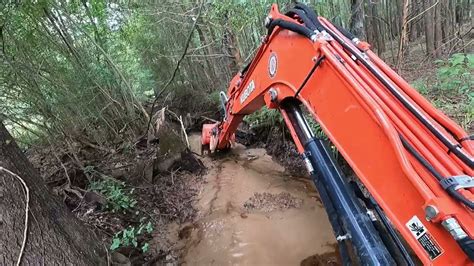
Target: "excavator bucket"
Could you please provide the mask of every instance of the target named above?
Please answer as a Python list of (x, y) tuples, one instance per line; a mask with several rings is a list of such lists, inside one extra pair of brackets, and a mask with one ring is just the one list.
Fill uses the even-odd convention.
[[(205, 151), (211, 153), (216, 152), (219, 141), (219, 122), (211, 124), (203, 124), (201, 138), (201, 154), (203, 155)], [(232, 133), (229, 138), (223, 145), (218, 145), (220, 146), (219, 150), (225, 150), (233, 146), (236, 138), (235, 133)]]
[(201, 141), (201, 154), (203, 155), (205, 151), (211, 152), (215, 151), (217, 144), (217, 140), (218, 123), (215, 123), (211, 124), (203, 124), (202, 130)]

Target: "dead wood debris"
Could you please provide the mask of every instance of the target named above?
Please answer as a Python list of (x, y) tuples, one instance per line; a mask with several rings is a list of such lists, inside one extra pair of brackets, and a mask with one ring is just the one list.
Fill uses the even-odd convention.
[[(186, 149), (186, 143), (179, 143), (182, 135), (183, 125), (175, 125), (162, 120), (157, 134), (149, 145), (141, 145), (141, 141), (117, 143), (106, 147), (86, 141), (74, 141), (70, 140), (58, 141), (51, 145), (33, 148), (27, 152), (29, 159), (38, 170), (48, 186), (52, 188), (53, 192), (61, 198), (75, 215), (89, 226), (103, 241), (105, 246), (109, 247), (112, 239), (116, 233), (130, 226), (138, 226), (144, 218), (153, 223), (154, 233), (141, 237), (138, 241), (153, 243), (149, 251), (144, 256), (138, 248), (119, 249), (118, 252), (130, 258), (132, 264), (144, 264), (149, 260), (164, 257), (174, 252), (172, 244), (166, 241), (167, 233), (167, 225), (172, 222), (184, 223), (191, 220), (196, 216), (196, 211), (193, 205), (201, 180), (201, 175), (204, 169), (202, 162)], [(107, 198), (96, 191), (90, 191), (90, 181), (112, 179), (124, 184), (125, 188), (129, 191), (133, 189), (133, 199), (137, 201), (134, 207), (123, 211), (115, 211), (105, 208), (107, 204)], [(164, 169), (160, 163), (166, 160), (170, 161)]]

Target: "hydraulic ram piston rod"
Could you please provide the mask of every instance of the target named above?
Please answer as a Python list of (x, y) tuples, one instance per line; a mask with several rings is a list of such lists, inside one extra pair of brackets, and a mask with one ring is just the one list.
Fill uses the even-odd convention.
[[(347, 235), (337, 237), (338, 241), (345, 241), (350, 240), (362, 265), (392, 265), (395, 263), (380, 237), (372, 222), (362, 207), (337, 165), (334, 161), (330, 152), (323, 140), (315, 138), (297, 103), (290, 102), (281, 106), (286, 113), (291, 124), (287, 126), (294, 128), (298, 138), (304, 147), (305, 151), (303, 155), (312, 179), (315, 184), (318, 191), (324, 191), (322, 199), (325, 206), (328, 202), (335, 210), (340, 223)], [(335, 224), (331, 221), (333, 228)]]

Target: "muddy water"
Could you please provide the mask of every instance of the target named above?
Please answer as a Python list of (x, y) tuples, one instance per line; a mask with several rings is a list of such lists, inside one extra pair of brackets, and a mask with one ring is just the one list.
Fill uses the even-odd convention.
[[(199, 195), (197, 206), (199, 210), (199, 217), (196, 223), (184, 234), (186, 239), (186, 252), (184, 263), (188, 265), (298, 265), (302, 264), (316, 265), (335, 264), (335, 240), (327, 216), (311, 183), (307, 178), (297, 178), (286, 175), (283, 167), (278, 164), (262, 149), (249, 149), (237, 144), (230, 153), (220, 158), (203, 158), (204, 162), (209, 170), (205, 177), (205, 183)], [(266, 212), (244, 208), (244, 203), (256, 193), (264, 193), (278, 194), (284, 192), (302, 201), (301, 207)], [(191, 136), (192, 147), (197, 151), (199, 146), (199, 136)]]

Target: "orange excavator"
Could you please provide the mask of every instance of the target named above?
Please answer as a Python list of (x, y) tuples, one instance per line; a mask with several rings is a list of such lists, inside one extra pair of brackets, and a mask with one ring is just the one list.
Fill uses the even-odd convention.
[[(463, 129), (434, 107), (402, 78), (370, 50), (369, 44), (358, 39), (348, 31), (317, 15), (314, 10), (297, 2), (287, 13), (280, 13), (275, 3), (264, 21), (268, 32), (251, 62), (231, 80), (227, 93), (221, 92), (223, 115), (221, 122), (203, 125), (202, 144), (213, 152), (228, 149), (235, 139), (235, 132), (245, 116), (265, 106), (280, 111), (299, 152), (320, 195), (337, 240), (342, 264), (349, 265), (353, 262), (364, 265), (419, 265), (473, 265), (474, 257), (474, 178), (474, 140)], [(330, 141), (351, 167), (357, 178), (347, 178), (334, 160), (332, 151), (324, 139), (317, 138), (308, 124), (306, 113), (313, 117)]]

